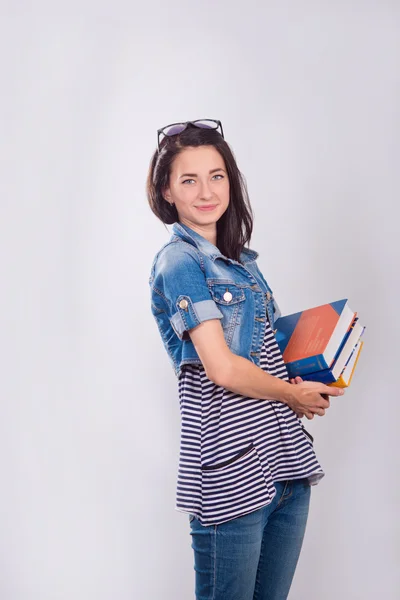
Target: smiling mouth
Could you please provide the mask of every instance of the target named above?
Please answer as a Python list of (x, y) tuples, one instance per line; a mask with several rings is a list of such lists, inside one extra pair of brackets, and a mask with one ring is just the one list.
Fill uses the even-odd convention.
[(197, 208), (202, 211), (210, 211), (216, 208), (217, 205), (210, 205), (206, 206), (199, 206), (195, 208)]

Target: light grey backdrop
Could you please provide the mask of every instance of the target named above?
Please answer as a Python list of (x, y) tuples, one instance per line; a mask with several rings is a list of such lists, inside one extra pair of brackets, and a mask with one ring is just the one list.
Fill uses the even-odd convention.
[(181, 119), (219, 117), (247, 180), (255, 214), (255, 231), (251, 246), (260, 252), (259, 262), (285, 313), (347, 296), (367, 328), (364, 348), (352, 387), (343, 398), (333, 401), (327, 416), (308, 423), (327, 477), (313, 490), (310, 520), (290, 600), (396, 600), (399, 592), (398, 374), (399, 368), (399, 109), (400, 7), (396, 1), (310, 2), (180, 2), (135, 4), (118, 0), (51, 3), (1, 2), (1, 265), (0, 588), (1, 600), (184, 600), (193, 598), (193, 563), (187, 517), (174, 511), (179, 434), (177, 383), (150, 312), (148, 276), (154, 254), (170, 235), (145, 205), (144, 182), (158, 127)]

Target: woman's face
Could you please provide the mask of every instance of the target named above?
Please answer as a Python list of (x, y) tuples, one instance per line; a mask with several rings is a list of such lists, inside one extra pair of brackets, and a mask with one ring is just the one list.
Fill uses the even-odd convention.
[(179, 221), (195, 229), (198, 228), (202, 231), (215, 229), (215, 224), (227, 209), (229, 202), (229, 182), (224, 160), (214, 146), (202, 146), (200, 147), (187, 147), (178, 154), (173, 163), (170, 175), (169, 187), (164, 193), (166, 200), (175, 204), (179, 217)]

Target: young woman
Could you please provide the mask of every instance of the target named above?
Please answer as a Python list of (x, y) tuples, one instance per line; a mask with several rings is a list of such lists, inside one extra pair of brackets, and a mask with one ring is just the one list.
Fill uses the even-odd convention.
[(170, 125), (158, 131), (158, 147), (151, 161), (147, 184), (148, 198), (152, 210), (163, 223), (172, 224), (173, 234), (154, 259), (150, 274), (151, 307), (164, 345), (178, 379), (181, 416), (181, 444), (176, 509), (189, 514), (196, 579), (195, 587), (197, 600), (282, 600), (287, 598), (303, 541), (310, 500), (310, 485), (317, 484), (324, 474), (313, 450), (313, 441), (300, 420), (304, 416), (324, 415), (329, 405), (328, 397), (343, 394), (342, 390), (298, 379), (290, 383), (274, 333), (274, 323), (280, 312), (272, 291), (257, 264), (258, 254), (247, 247), (253, 228), (252, 214), (245, 185), (232, 152), (224, 139), (221, 121), (205, 120)]

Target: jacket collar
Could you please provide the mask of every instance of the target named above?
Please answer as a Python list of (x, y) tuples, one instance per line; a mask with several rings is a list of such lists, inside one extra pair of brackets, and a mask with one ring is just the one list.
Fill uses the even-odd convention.
[[(226, 259), (228, 258), (222, 254), (217, 247), (202, 236), (186, 225), (177, 221), (172, 228), (174, 234), (184, 241), (189, 243), (205, 254), (214, 261), (218, 256)], [(243, 248), (241, 255), (241, 262), (246, 263), (257, 259), (259, 254), (255, 251), (248, 248)]]

